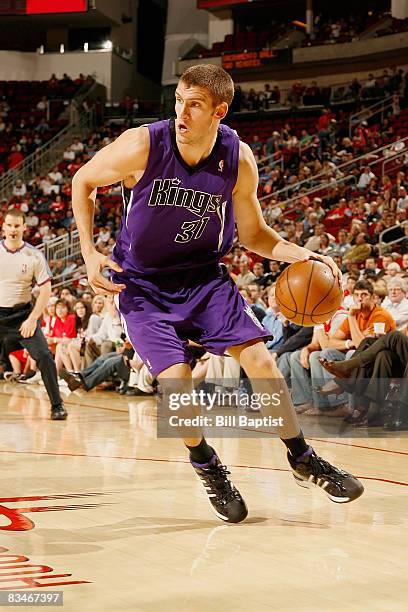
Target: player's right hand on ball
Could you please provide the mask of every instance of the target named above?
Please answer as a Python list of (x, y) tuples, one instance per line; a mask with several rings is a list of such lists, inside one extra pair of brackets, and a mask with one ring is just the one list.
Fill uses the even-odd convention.
[(96, 294), (111, 295), (119, 294), (126, 286), (123, 284), (116, 284), (104, 277), (102, 273), (104, 269), (108, 268), (118, 272), (123, 272), (122, 268), (108, 257), (95, 250), (93, 253), (84, 258), (86, 266), (89, 283), (93, 290)]

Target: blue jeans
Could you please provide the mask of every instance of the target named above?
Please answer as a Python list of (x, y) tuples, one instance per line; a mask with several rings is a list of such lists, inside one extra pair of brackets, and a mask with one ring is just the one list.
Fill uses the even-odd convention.
[(115, 374), (117, 368), (122, 360), (122, 355), (115, 352), (111, 352), (100, 356), (89, 366), (83, 370), (81, 372), (86, 390), (90, 390), (99, 384), (100, 384)]
[(336, 396), (322, 396), (315, 390), (322, 387), (334, 377), (321, 366), (318, 360), (319, 357), (332, 360), (345, 360), (347, 355), (336, 349), (323, 349), (325, 350), (312, 352), (309, 359), (311, 369), (307, 370), (300, 364), (300, 351), (293, 352), (290, 359), (291, 371), (291, 377), (292, 399), (295, 406), (307, 403), (312, 403), (317, 409), (330, 409), (347, 402), (348, 398), (346, 393)]
[(288, 352), (283, 354), (277, 358), (276, 363), (288, 386), (290, 386), (291, 382), (291, 374), (290, 361), (292, 353)]

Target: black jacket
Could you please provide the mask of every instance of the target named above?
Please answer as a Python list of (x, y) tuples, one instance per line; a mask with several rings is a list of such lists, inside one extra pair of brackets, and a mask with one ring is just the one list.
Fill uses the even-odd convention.
[(283, 326), (283, 331), (284, 343), (274, 350), (278, 357), (287, 352), (293, 352), (307, 346), (311, 342), (313, 334), (313, 327), (305, 327), (290, 323), (287, 327)]

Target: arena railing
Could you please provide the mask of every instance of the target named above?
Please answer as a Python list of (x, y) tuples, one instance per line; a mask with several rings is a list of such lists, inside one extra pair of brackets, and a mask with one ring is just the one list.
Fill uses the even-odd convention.
[(55, 159), (61, 149), (61, 153), (78, 132), (82, 133), (93, 127), (95, 119), (93, 109), (87, 109), (83, 108), (83, 103), (95, 87), (100, 87), (96, 81), (92, 81), (92, 83), (88, 83), (81, 87), (77, 96), (70, 101), (69, 108), (69, 121), (67, 125), (54, 136), (54, 137), (28, 156), (12, 169), (8, 171), (0, 177), (0, 199), (5, 199), (11, 197), (13, 187), (16, 181), (20, 179), (24, 182), (32, 179), (35, 175), (47, 172), (55, 163)]
[(38, 250), (42, 251), (47, 261), (58, 260), (66, 260), (71, 259), (76, 255), (79, 242), (79, 234), (78, 230), (73, 230), (73, 231), (48, 241), (44, 242), (37, 246)]
[(79, 120), (70, 122), (66, 127), (61, 130), (49, 141), (26, 158), (12, 170), (7, 171), (4, 175), (0, 177), (0, 199), (8, 199), (12, 194), (12, 190), (15, 183), (19, 179), (25, 182), (30, 180), (37, 175), (41, 175), (49, 171), (52, 166), (59, 161), (58, 152), (62, 153), (66, 146), (72, 142), (75, 134), (90, 129), (93, 124), (93, 109), (80, 113)]
[(269, 166), (274, 168), (278, 166), (280, 166), (282, 171), (284, 168), (284, 159), (283, 155), (280, 159), (274, 161), (274, 154), (272, 154), (258, 160), (257, 163), (258, 169), (262, 169), (264, 167)]
[(74, 281), (78, 281), (83, 279), (87, 279), (87, 274), (85, 272), (78, 274), (78, 268), (68, 274), (60, 274), (53, 277), (52, 282), (52, 289), (61, 289), (67, 286), (71, 286)]
[(381, 257), (386, 254), (390, 252), (389, 247), (397, 244), (403, 241), (407, 237), (404, 236), (395, 240), (388, 242), (387, 243), (383, 242), (383, 236), (392, 231), (395, 231), (395, 229), (408, 226), (408, 221), (405, 221), (400, 224), (397, 224), (391, 227), (384, 230), (380, 233), (379, 240), (379, 254)]
[[(324, 179), (326, 173), (325, 169), (307, 179), (305, 179), (292, 185), (285, 186), (285, 187), (260, 198), (261, 203), (262, 202), (272, 198), (281, 200), (282, 196), (287, 200), (286, 205), (307, 195), (314, 193), (319, 190), (336, 186), (339, 181), (344, 182), (345, 179), (355, 179), (354, 174), (343, 175), (358, 166), (371, 166), (377, 164), (379, 159), (387, 149), (390, 149), (400, 143), (404, 143), (405, 147), (408, 147), (408, 136), (391, 143), (389, 143), (353, 159), (336, 166), (336, 172), (339, 172), (344, 176), (338, 177), (333, 181), (325, 184), (324, 182), (308, 187), (311, 183), (315, 183), (320, 178)], [(289, 192), (298, 191), (306, 186), (306, 190), (299, 194), (288, 199)]]
[[(74, 230), (63, 236), (57, 237), (51, 240), (41, 244), (37, 247), (44, 255), (48, 262), (57, 262), (61, 264), (67, 265), (69, 261), (74, 261), (82, 257), (81, 247), (78, 230)], [(52, 283), (53, 288), (57, 288), (69, 285), (75, 280), (86, 278), (86, 271), (82, 274), (78, 275), (78, 268), (70, 272), (65, 274), (61, 272), (53, 276)], [(94, 239), (97, 237), (98, 233), (95, 229)]]
[[(42, 251), (47, 261), (66, 261), (81, 257), (81, 251), (79, 233), (77, 229), (76, 229), (68, 233), (45, 242), (42, 243), (36, 247), (41, 251)], [(95, 229), (94, 237), (96, 237), (97, 233)]]
[(386, 171), (386, 166), (390, 164), (391, 162), (395, 162), (399, 159), (403, 157), (405, 158), (408, 154), (408, 149), (404, 147), (404, 149), (388, 157), (383, 161), (381, 169), (381, 175), (382, 177), (386, 174), (385, 169)]
[(349, 136), (352, 137), (353, 129), (358, 126), (363, 122), (381, 113), (381, 123), (384, 118), (384, 113), (388, 110), (392, 108), (393, 104), (393, 96), (390, 96), (365, 108), (358, 112), (350, 115), (349, 120)]

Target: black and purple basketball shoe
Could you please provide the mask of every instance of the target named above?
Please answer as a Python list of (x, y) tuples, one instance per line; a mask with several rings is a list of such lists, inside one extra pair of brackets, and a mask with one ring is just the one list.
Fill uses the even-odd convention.
[(295, 482), (299, 485), (306, 488), (310, 488), (314, 486), (318, 486), (324, 491), (331, 501), (338, 503), (346, 503), (354, 500), (361, 496), (364, 491), (363, 485), (355, 476), (335, 467), (317, 455), (310, 446), (308, 450), (296, 460), (288, 452), (288, 460), (292, 469)]
[(190, 459), (192, 465), (203, 484), (214, 512), (221, 520), (231, 523), (238, 523), (242, 521), (247, 517), (248, 511), (246, 504), (239, 492), (228, 478), (230, 473), (225, 465), (222, 465), (217, 455), (215, 453), (211, 460), (206, 464), (199, 464), (194, 462)]

